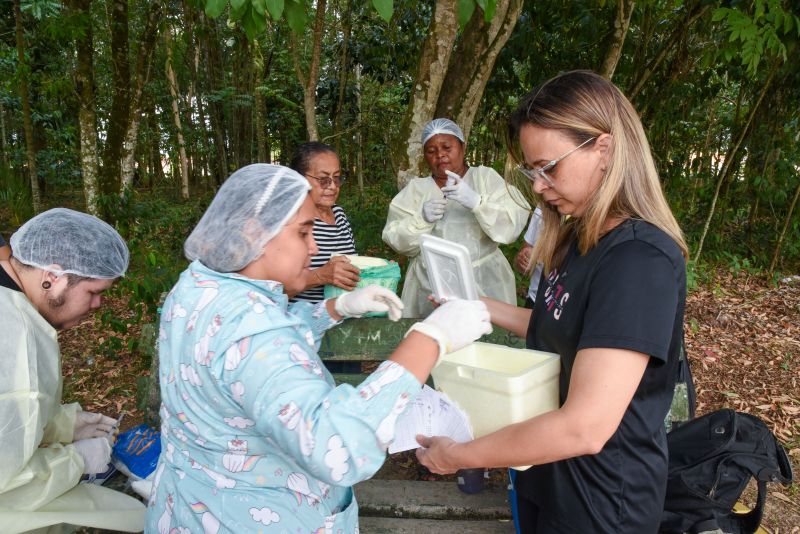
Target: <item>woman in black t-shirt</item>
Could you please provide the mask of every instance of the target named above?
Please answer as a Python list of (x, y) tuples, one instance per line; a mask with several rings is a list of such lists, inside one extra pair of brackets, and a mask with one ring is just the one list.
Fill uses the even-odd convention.
[(640, 533), (657, 531), (666, 487), (667, 451), (664, 420), (670, 406), (681, 342), (685, 299), (685, 258), (689, 255), (680, 229), (665, 200), (642, 124), (630, 103), (612, 83), (589, 71), (573, 71), (554, 77), (526, 96), (509, 120), (509, 140), (520, 165), (518, 174), (528, 179), (528, 190), (543, 212), (543, 227), (532, 254), (532, 265), (542, 261), (544, 269), (533, 311), (487, 300), (493, 322), (527, 339), (528, 348), (558, 353), (561, 357), (560, 408), (461, 445), (442, 437), (422, 439), (418, 457), (432, 472), (449, 473), (461, 468), (535, 465), (516, 475), (519, 515), (522, 532)]

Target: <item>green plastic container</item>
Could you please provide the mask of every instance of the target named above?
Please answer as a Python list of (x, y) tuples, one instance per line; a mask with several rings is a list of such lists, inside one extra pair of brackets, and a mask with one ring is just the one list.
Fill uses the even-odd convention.
[[(360, 280), (355, 287), (359, 288), (371, 285), (376, 285), (387, 288), (395, 293), (401, 276), (400, 268), (398, 264), (394, 262), (388, 262), (386, 266), (360, 268)], [(336, 297), (350, 292), (333, 285), (324, 285), (324, 298), (327, 299)], [(364, 315), (367, 317), (385, 317), (388, 315), (385, 313), (368, 313)]]

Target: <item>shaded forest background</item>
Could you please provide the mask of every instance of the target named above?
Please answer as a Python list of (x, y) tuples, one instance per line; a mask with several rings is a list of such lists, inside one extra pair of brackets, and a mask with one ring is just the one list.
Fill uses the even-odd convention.
[[(0, 233), (7, 236), (34, 213), (59, 204), (90, 211), (117, 225), (132, 247), (132, 268), (119, 290), (130, 294), (137, 320), (151, 320), (159, 294), (169, 288), (184, 265), (181, 244), (217, 188), (232, 171), (251, 162), (287, 163), (296, 144), (314, 138), (335, 145), (352, 179), (343, 185), (340, 201), (352, 220), (360, 253), (393, 257), (379, 238), (389, 200), (410, 177), (426, 172), (421, 166), (419, 132), (433, 116), (453, 116), (468, 133), (468, 160), (506, 170), (505, 119), (524, 93), (561, 70), (591, 68), (612, 79), (632, 100), (646, 126), (668, 199), (691, 244), (690, 285), (713, 265), (760, 272), (776, 280), (800, 267), (799, 172), (800, 64), (797, 60), (800, 6), (787, 0), (716, 1), (698, 0), (578, 0), (563, 2), (508, 0), (372, 0), (204, 0), (153, 2), (131, 0), (0, 0)], [(126, 324), (107, 318), (121, 332)]]
[[(160, 294), (169, 289), (186, 265), (181, 245), (220, 185), (235, 169), (253, 162), (287, 163), (296, 144), (314, 138), (334, 145), (351, 177), (342, 187), (340, 200), (355, 230), (358, 252), (402, 261), (379, 239), (390, 199), (411, 177), (427, 173), (421, 163), (419, 133), (429, 118), (453, 117), (468, 134), (468, 161), (506, 172), (505, 120), (522, 95), (563, 69), (590, 68), (613, 80), (634, 103), (649, 136), (666, 195), (690, 245), (687, 339), (690, 356), (699, 367), (700, 401), (708, 408), (728, 405), (764, 416), (798, 462), (798, 360), (796, 274), (800, 272), (800, 60), (800, 4), (792, 0), (539, 0), (163, 0), (0, 0), (0, 233), (6, 238), (33, 213), (59, 205), (95, 213), (118, 227), (132, 252), (129, 274), (112, 288), (111, 305), (80, 328), (63, 336), (67, 395), (97, 400), (98, 384), (105, 384), (100, 399), (130, 410), (135, 378), (145, 374), (149, 364), (138, 334), (143, 324), (154, 322)], [(786, 499), (785, 532), (796, 532), (798, 497), (796, 484)], [(510, 259), (520, 244), (503, 248)], [(519, 278), (521, 297), (528, 282)]]

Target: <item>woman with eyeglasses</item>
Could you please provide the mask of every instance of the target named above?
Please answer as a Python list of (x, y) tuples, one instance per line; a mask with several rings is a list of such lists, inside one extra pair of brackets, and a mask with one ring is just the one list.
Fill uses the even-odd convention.
[(336, 202), (339, 196), (340, 188), (346, 177), (346, 173), (342, 170), (338, 156), (333, 147), (319, 142), (308, 142), (298, 146), (291, 160), (290, 168), (307, 178), (311, 187), (310, 195), (317, 211), (313, 229), (313, 234), (320, 251), (311, 260), (311, 274), (303, 291), (293, 296), (292, 301), (321, 302), (324, 297), (324, 285), (329, 284), (348, 290), (353, 290), (360, 279), (360, 270), (343, 255), (356, 254), (355, 242), (349, 221), (344, 211)]
[(433, 308), (427, 297), (433, 292), (424, 264), (420, 258), (420, 237), (425, 233), (465, 245), (468, 249), (479, 294), (510, 304), (516, 303), (515, 277), (508, 261), (497, 246), (515, 241), (525, 227), (528, 216), (528, 204), (513, 186), (507, 186), (500, 175), (488, 166), (468, 166), (465, 159), (466, 142), (461, 128), (450, 119), (438, 118), (425, 125), (421, 138), (425, 160), (431, 172), (430, 176), (411, 180), (392, 200), (382, 238), (395, 251), (410, 258), (402, 293), (405, 317), (425, 317)]
[(560, 354), (560, 408), (461, 445), (440, 437), (421, 440), (420, 462), (436, 473), (449, 473), (461, 468), (534, 465), (515, 476), (521, 532), (657, 533), (665, 496), (668, 462), (665, 419), (671, 405), (682, 337), (686, 289), (685, 264), (688, 252), (680, 229), (664, 197), (644, 129), (633, 106), (611, 82), (589, 71), (573, 71), (556, 76), (526, 96), (509, 120), (509, 141), (522, 161), (521, 172), (543, 213), (543, 227), (532, 254), (532, 262), (541, 261), (545, 268), (533, 311), (485, 299), (494, 323), (526, 337), (528, 348)]

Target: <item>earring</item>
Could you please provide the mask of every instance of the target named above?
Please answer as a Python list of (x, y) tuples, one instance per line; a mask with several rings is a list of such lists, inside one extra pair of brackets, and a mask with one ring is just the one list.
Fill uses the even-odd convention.
[(51, 282), (47, 281), (43, 281), (41, 285), (41, 287), (45, 290), (49, 290), (51, 287)]

